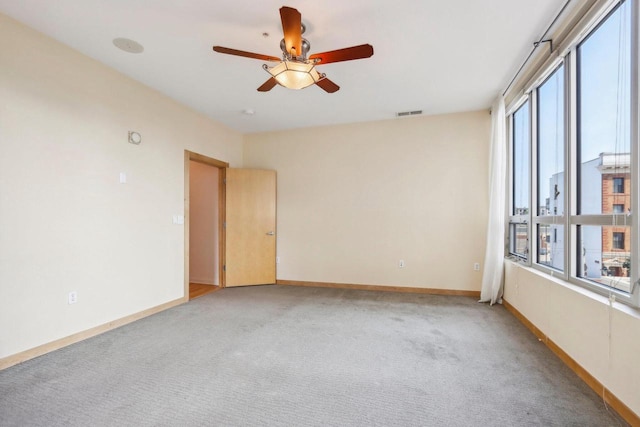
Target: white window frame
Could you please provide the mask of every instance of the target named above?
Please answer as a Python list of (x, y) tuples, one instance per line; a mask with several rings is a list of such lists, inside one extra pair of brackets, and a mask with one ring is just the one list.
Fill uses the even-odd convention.
[[(524, 96), (517, 102), (512, 105), (507, 116), (508, 147), (509, 169), (508, 167), (509, 179), (508, 191), (509, 209), (507, 236), (508, 246), (507, 253), (511, 256), (527, 265), (531, 265), (531, 212), (532, 208), (530, 203), (528, 214), (514, 214), (514, 173), (513, 169), (514, 151), (514, 114), (520, 110), (529, 101), (529, 128), (528, 143), (527, 147), (529, 151), (529, 191), (531, 191), (531, 143), (532, 139), (531, 135), (532, 131), (531, 118), (532, 106), (528, 96)], [(526, 257), (512, 250), (514, 243), (511, 238), (511, 228), (515, 225), (525, 225), (527, 228), (527, 234)], [(531, 193), (529, 195), (531, 199)]]
[[(531, 172), (531, 202), (535, 209), (530, 209), (531, 215), (531, 228), (537, 232), (540, 225), (563, 225), (563, 237), (565, 244), (563, 270), (556, 269), (550, 266), (537, 262), (538, 250), (538, 239), (530, 239), (532, 245), (531, 250), (532, 258), (531, 263), (535, 268), (565, 280), (569, 279), (569, 260), (567, 256), (568, 246), (570, 245), (568, 228), (566, 222), (570, 205), (568, 186), (569, 188), (569, 154), (567, 149), (569, 138), (569, 127), (568, 123), (569, 113), (569, 100), (567, 94), (567, 89), (569, 84), (568, 67), (562, 58), (558, 61), (554, 61), (537, 80), (538, 84), (531, 91), (530, 95), (532, 102), (531, 127), (532, 131), (531, 156), (532, 161)], [(563, 163), (565, 178), (565, 187), (563, 193), (563, 201), (565, 209), (564, 215), (552, 215), (540, 216), (538, 209), (538, 148), (539, 144), (538, 131), (538, 112), (539, 108), (538, 99), (539, 88), (563, 65), (564, 92), (563, 96), (564, 104), (564, 156)]]
[[(578, 73), (577, 66), (577, 47), (610, 16), (624, 0), (620, 0), (610, 5), (592, 25), (573, 45), (569, 52), (571, 89), (569, 94), (572, 110), (570, 116), (570, 126), (572, 130), (570, 149), (571, 165), (571, 214), (569, 218), (570, 236), (570, 242), (572, 249), (569, 253), (571, 264), (570, 282), (635, 306), (640, 306), (640, 290), (635, 285), (638, 281), (638, 232), (633, 220), (638, 208), (638, 138), (638, 65), (637, 45), (638, 35), (638, 2), (634, 0), (625, 0), (630, 2), (631, 20), (631, 77), (631, 107), (630, 135), (631, 139), (631, 215), (624, 214), (617, 214), (577, 215), (578, 208), (577, 204), (578, 182), (576, 162), (578, 157), (577, 152), (578, 135), (577, 116), (578, 101), (577, 82)], [(577, 253), (578, 231), (578, 226), (611, 226), (615, 224), (630, 226), (631, 238), (631, 294), (598, 284), (587, 279), (579, 277), (578, 264), (581, 255)]]

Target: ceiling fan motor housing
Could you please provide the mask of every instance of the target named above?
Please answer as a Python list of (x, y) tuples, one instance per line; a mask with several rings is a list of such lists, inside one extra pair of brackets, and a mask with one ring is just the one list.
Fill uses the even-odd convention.
[(310, 42), (306, 39), (302, 38), (301, 47), (301, 51), (302, 49), (301, 55), (293, 55), (289, 52), (287, 52), (285, 39), (283, 38), (280, 43), (280, 47), (283, 53), (285, 58), (291, 60), (306, 61), (308, 53), (311, 47)]

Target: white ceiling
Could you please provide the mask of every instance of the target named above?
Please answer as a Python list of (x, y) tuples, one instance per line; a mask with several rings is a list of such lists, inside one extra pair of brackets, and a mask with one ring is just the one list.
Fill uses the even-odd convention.
[[(563, 5), (564, 0), (287, 0), (18, 0), (0, 0), (0, 11), (228, 126), (245, 133), (394, 118), (397, 111), (423, 110), (426, 115), (488, 108), (495, 96), (505, 88), (543, 31)], [(315, 86), (299, 91), (293, 91), (277, 86), (268, 93), (258, 93), (255, 89), (270, 77), (261, 67), (262, 61), (214, 53), (211, 46), (217, 45), (280, 57), (279, 43), (282, 36), (279, 9), (283, 4), (298, 9), (307, 28), (304, 36), (311, 44), (310, 54), (367, 43), (374, 46), (374, 56), (368, 59), (318, 66), (319, 70), (342, 88), (330, 95)], [(130, 38), (145, 46), (142, 54), (129, 54), (115, 48), (111, 41), (118, 37)], [(254, 116), (242, 114), (244, 109), (254, 109)]]

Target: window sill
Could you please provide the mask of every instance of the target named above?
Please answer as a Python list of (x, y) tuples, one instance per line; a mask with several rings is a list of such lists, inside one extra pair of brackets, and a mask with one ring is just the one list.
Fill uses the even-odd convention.
[[(609, 297), (600, 294), (589, 289), (567, 281), (561, 278), (559, 278), (545, 272), (509, 258), (505, 258), (505, 262), (508, 262), (526, 270), (528, 272), (574, 292), (580, 295), (605, 305), (610, 305)], [(614, 301), (611, 305), (613, 309), (626, 314), (636, 319), (640, 320), (640, 308), (631, 306), (631, 305), (617, 301)]]

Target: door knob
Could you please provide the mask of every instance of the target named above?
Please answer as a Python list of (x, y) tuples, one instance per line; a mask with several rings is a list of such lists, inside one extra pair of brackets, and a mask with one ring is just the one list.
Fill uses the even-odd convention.
[(275, 234), (274, 231), (270, 231), (266, 233), (267, 235), (272, 236)]

